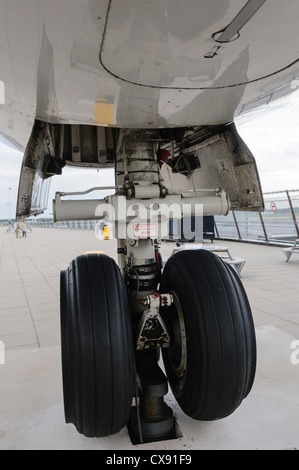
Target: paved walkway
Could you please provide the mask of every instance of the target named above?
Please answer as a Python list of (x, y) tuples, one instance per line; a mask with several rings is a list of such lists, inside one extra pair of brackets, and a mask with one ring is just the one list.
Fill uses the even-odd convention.
[[(92, 232), (84, 231), (72, 231), (48, 229), (35, 229), (27, 234), (27, 238), (16, 239), (14, 232), (8, 233), (2, 228), (0, 233), (0, 339), (5, 342), (6, 349), (29, 348), (56, 346), (60, 345), (59, 318), (59, 288), (60, 270), (66, 269), (71, 260), (85, 251), (99, 249), (99, 241)], [(115, 241), (110, 241), (104, 245), (106, 252), (108, 243), (111, 256), (115, 253), (116, 245)]]
[[(6, 346), (5, 365), (0, 365), (0, 449), (76, 449), (133, 450), (179, 450), (184, 453), (194, 449), (280, 449), (299, 448), (298, 422), (299, 418), (299, 365), (292, 364), (290, 346), (294, 338), (299, 340), (299, 257), (293, 256), (288, 264), (280, 248), (224, 242), (216, 243), (228, 246), (233, 256), (246, 258), (242, 280), (249, 296), (256, 326), (258, 353), (258, 366), (253, 390), (235, 413), (226, 419), (209, 423), (195, 421), (188, 417), (180, 410), (171, 393), (166, 396), (166, 401), (173, 409), (182, 435), (179, 439), (140, 446), (132, 446), (126, 427), (116, 435), (100, 439), (88, 439), (78, 434), (73, 425), (65, 425), (62, 396), (59, 319), (59, 271), (67, 268), (71, 259), (86, 251), (101, 250), (116, 258), (116, 241), (98, 241), (93, 232), (46, 229), (36, 229), (24, 239), (16, 239), (15, 235), (0, 227), (0, 339)], [(162, 255), (167, 257), (175, 246), (170, 243), (163, 246)]]
[[(0, 340), (4, 341), (7, 350), (16, 349), (56, 346), (60, 345), (59, 320), (59, 271), (65, 269), (73, 258), (88, 250), (102, 250), (116, 259), (116, 240), (98, 241), (93, 232), (49, 229), (35, 229), (27, 234), (27, 239), (16, 239), (15, 233), (8, 233), (1, 227), (0, 232)], [(273, 326), (294, 337), (299, 339), (299, 256), (293, 255), (290, 261), (286, 263), (284, 254), (280, 248), (240, 243), (216, 242), (229, 247), (232, 256), (246, 258), (246, 263), (242, 272), (242, 281), (246, 289), (252, 309), (256, 326)], [(171, 243), (162, 246), (163, 256), (168, 256), (175, 245)]]

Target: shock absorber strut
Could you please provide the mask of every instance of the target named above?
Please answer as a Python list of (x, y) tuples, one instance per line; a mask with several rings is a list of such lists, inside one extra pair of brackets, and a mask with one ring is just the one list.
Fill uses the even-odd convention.
[[(136, 341), (136, 369), (138, 378), (139, 400), (136, 396), (137, 406), (133, 407), (129, 424), (130, 433), (134, 443), (155, 441), (172, 437), (174, 426), (174, 420), (172, 411), (164, 402), (164, 396), (168, 391), (168, 385), (167, 378), (158, 365), (160, 347), (165, 344), (169, 339), (165, 326), (159, 314), (159, 298), (155, 297), (161, 269), (156, 252), (156, 240), (158, 236), (151, 221), (142, 220), (139, 226), (137, 221), (131, 237), (127, 234), (127, 239), (119, 243), (119, 265), (123, 266), (125, 275), (132, 316), (133, 333)], [(126, 196), (133, 204), (132, 208), (140, 218), (139, 203), (134, 204), (134, 200), (144, 201), (144, 205), (148, 205), (150, 201), (165, 196), (166, 192), (161, 179), (156, 153), (159, 146), (159, 133), (141, 130), (128, 131), (122, 130), (119, 139), (117, 153), (116, 173), (118, 186), (123, 186)], [(127, 223), (132, 222), (127, 219)]]
[[(168, 385), (167, 378), (158, 365), (158, 361), (160, 353), (160, 348), (169, 345), (169, 336), (165, 325), (159, 313), (160, 309), (160, 296), (156, 292), (160, 269), (156, 262), (155, 255), (155, 248), (150, 240), (140, 240), (138, 244), (130, 247), (127, 262), (127, 284), (132, 313), (132, 318), (134, 337), (136, 341), (136, 351), (135, 356), (139, 390), (136, 399), (136, 406), (132, 408), (130, 421), (128, 426), (133, 443), (150, 442), (172, 438), (174, 434), (174, 419), (172, 410), (164, 402), (164, 397), (168, 391)], [(153, 249), (154, 258), (148, 257), (146, 265), (143, 260), (139, 259), (140, 253), (149, 248)]]
[(167, 378), (158, 365), (157, 361), (158, 355), (156, 350), (149, 349), (144, 351), (138, 351), (136, 354), (136, 366), (142, 389), (139, 398), (139, 402), (136, 406), (132, 408), (129, 425), (129, 429), (132, 441), (135, 444), (140, 443), (141, 434), (143, 443), (170, 439), (174, 437), (174, 419), (172, 410), (164, 401), (164, 397), (168, 391), (168, 387)]

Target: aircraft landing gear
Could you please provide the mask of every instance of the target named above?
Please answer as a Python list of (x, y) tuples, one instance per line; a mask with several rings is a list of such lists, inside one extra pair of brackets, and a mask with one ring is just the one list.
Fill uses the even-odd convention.
[[(79, 432), (88, 437), (101, 437), (116, 433), (128, 424), (133, 443), (149, 442), (174, 438), (174, 419), (172, 411), (164, 402), (163, 398), (168, 390), (166, 377), (157, 364), (158, 356), (155, 347), (135, 352), (136, 365), (140, 388), (139, 408), (131, 408), (133, 395), (134, 371), (133, 343), (127, 296), (125, 285), (115, 262), (105, 255), (89, 254), (75, 259), (66, 271), (61, 272), (61, 312), (62, 358), (65, 414), (66, 422), (74, 424)], [(203, 250), (179, 252), (169, 259), (162, 274), (160, 296), (163, 305), (163, 293), (170, 293), (160, 311), (164, 325), (169, 335), (169, 346), (162, 349), (166, 374), (177, 402), (186, 414), (197, 420), (214, 420), (227, 417), (237, 408), (250, 391), (254, 380), (256, 361), (256, 348), (253, 322), (246, 294), (238, 277), (233, 269), (212, 253)], [(159, 332), (161, 338), (161, 326)]]
[(161, 292), (172, 292), (175, 302), (169, 307), (164, 308), (163, 317), (171, 338), (170, 347), (163, 349), (163, 356), (167, 377), (175, 397), (182, 410), (189, 416), (198, 420), (209, 421), (227, 417), (237, 408), (250, 391), (254, 380), (256, 361), (256, 347), (254, 327), (250, 308), (246, 294), (238, 277), (234, 270), (217, 256), (205, 250), (179, 252), (171, 257), (166, 264), (161, 280)]
[(79, 432), (87, 437), (104, 437), (118, 432), (128, 423), (133, 395), (134, 373), (134, 355), (129, 307), (124, 281), (114, 260), (105, 255), (89, 254), (72, 260), (68, 269), (61, 272), (61, 329), (62, 363), (65, 417), (66, 422), (74, 424)]
[[(174, 437), (174, 418), (172, 410), (164, 403), (168, 380), (178, 404), (185, 413), (196, 420), (215, 420), (229, 416), (249, 393), (254, 379), (256, 363), (256, 349), (254, 328), (250, 308), (245, 291), (236, 273), (216, 255), (204, 250), (186, 250), (177, 253), (169, 259), (163, 271), (161, 257), (158, 252), (162, 228), (168, 230), (169, 219), (181, 219), (184, 205), (190, 205), (190, 215), (196, 215), (196, 206), (204, 207), (202, 215), (225, 214), (229, 211), (229, 202), (224, 191), (218, 189), (205, 196), (194, 196), (185, 199), (181, 194), (168, 194), (159, 171), (156, 154), (160, 137), (136, 130), (120, 132), (116, 168), (116, 194), (101, 201), (94, 200), (95, 218), (107, 217), (110, 222), (114, 222), (119, 254), (118, 265), (108, 256), (92, 254), (76, 258), (67, 270), (61, 273), (61, 317), (64, 400), (66, 421), (74, 424), (79, 432), (89, 437), (101, 437), (116, 433), (128, 424), (133, 443), (150, 442)], [(79, 221), (90, 216), (90, 201), (62, 201), (58, 193), (54, 207), (56, 219), (77, 216)], [(162, 348), (166, 377), (158, 365), (158, 357)], [(136, 406), (131, 410), (135, 387)]]

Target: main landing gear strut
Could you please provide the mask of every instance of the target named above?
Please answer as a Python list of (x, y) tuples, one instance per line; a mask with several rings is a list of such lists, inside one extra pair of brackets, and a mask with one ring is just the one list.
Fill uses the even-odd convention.
[[(233, 413), (250, 391), (254, 380), (256, 361), (256, 347), (253, 321), (247, 297), (239, 278), (233, 269), (213, 253), (203, 250), (183, 250), (170, 257), (163, 270), (161, 258), (158, 248), (161, 225), (169, 221), (160, 214), (149, 217), (142, 209), (151, 207), (155, 211), (163, 203), (167, 205), (175, 203), (182, 208), (181, 195), (168, 196), (157, 163), (157, 138), (141, 131), (136, 134), (123, 130), (119, 140), (116, 170), (118, 192), (108, 200), (98, 202), (97, 217), (109, 214), (108, 203), (114, 208), (119, 257), (118, 266), (112, 258), (102, 254), (87, 254), (72, 261), (68, 269), (61, 272), (61, 315), (62, 361), (65, 419), (76, 426), (78, 432), (88, 437), (101, 437), (115, 434), (127, 425), (133, 444), (175, 438), (175, 422), (172, 409), (163, 401), (169, 385), (178, 404), (185, 413), (196, 420), (214, 420), (226, 417)], [(215, 214), (215, 207), (219, 207), (219, 200), (213, 202), (210, 197), (206, 200), (208, 207), (206, 212)], [(116, 207), (117, 196), (125, 203), (125, 217)], [(165, 374), (158, 365), (161, 349), (165, 370)], [(56, 200), (56, 220), (63, 202)], [(205, 215), (205, 201), (198, 198), (197, 204), (203, 203)], [(223, 202), (223, 193), (216, 196)]]

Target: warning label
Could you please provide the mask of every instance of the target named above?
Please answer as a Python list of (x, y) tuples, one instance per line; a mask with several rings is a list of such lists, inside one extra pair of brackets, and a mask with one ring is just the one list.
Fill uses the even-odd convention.
[(134, 238), (145, 239), (156, 239), (157, 237), (157, 224), (152, 224), (140, 223), (134, 225)]

